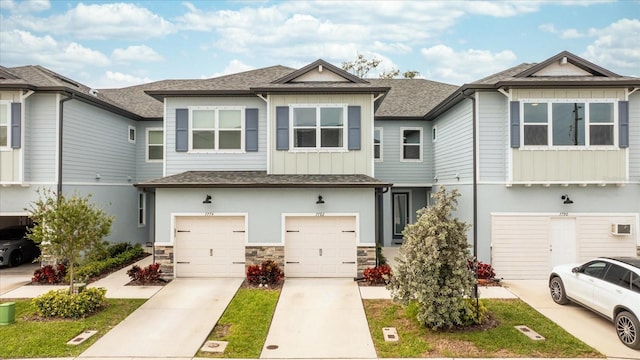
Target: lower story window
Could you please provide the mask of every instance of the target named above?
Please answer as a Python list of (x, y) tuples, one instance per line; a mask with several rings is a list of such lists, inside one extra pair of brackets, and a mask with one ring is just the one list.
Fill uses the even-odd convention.
[(146, 196), (144, 192), (139, 192), (138, 195), (138, 225), (141, 226), (145, 226), (146, 224)]

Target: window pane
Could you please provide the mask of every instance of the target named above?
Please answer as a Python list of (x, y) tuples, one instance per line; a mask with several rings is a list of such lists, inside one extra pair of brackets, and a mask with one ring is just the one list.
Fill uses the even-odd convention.
[(215, 131), (193, 131), (193, 135), (192, 144), (193, 149), (215, 149)]
[(6, 104), (0, 104), (0, 126), (7, 125), (8, 125), (8, 105)]
[(192, 114), (193, 118), (192, 121), (192, 125), (194, 129), (213, 129), (215, 126), (215, 119), (214, 121), (215, 113), (213, 110), (193, 110)]
[(153, 146), (149, 146), (148, 154), (149, 160), (162, 160), (163, 158), (163, 146), (159, 146), (155, 145)]
[(304, 147), (316, 147), (316, 129), (294, 129), (294, 146), (299, 148)]
[(630, 271), (618, 265), (612, 264), (609, 268), (605, 275), (604, 280), (611, 283), (625, 288), (630, 290), (630, 279), (631, 275)]
[(293, 127), (306, 126), (316, 126), (316, 108), (294, 108), (293, 111), (294, 123)]
[(555, 103), (552, 105), (553, 121), (552, 125), (553, 137), (553, 145), (558, 146), (585, 145), (585, 138), (584, 103)]
[(404, 145), (403, 148), (403, 159), (420, 159), (420, 146), (412, 145)]
[(589, 103), (590, 117), (590, 123), (613, 123), (614, 119), (613, 112), (613, 103)]
[(548, 117), (548, 103), (524, 103), (523, 107), (524, 111), (524, 123), (547, 123), (548, 121), (547, 117)]
[(614, 125), (591, 125), (590, 128), (590, 145), (614, 145)]
[(376, 144), (375, 146), (374, 144), (374, 159), (378, 159), (382, 158), (380, 156), (380, 146)]
[(380, 144), (381, 142), (381, 131), (379, 129), (375, 129), (374, 132), (374, 144)]
[(342, 129), (321, 129), (321, 147), (342, 147)]
[(0, 126), (0, 146), (8, 146), (7, 142), (8, 140), (7, 135), (8, 127), (6, 126)]
[(608, 264), (604, 262), (596, 262), (589, 264), (584, 270), (584, 274), (598, 278), (603, 278), (604, 274), (605, 274), (605, 270)]
[(419, 130), (404, 130), (403, 133), (403, 143), (406, 144), (420, 144), (421, 141), (420, 132)]
[(154, 144), (158, 145), (163, 144), (163, 131), (149, 131), (149, 136), (148, 143), (150, 144)]
[(547, 134), (548, 126), (546, 125), (524, 125), (524, 145), (533, 145), (531, 146), (540, 145), (548, 145), (548, 132)]
[(220, 131), (219, 136), (219, 149), (241, 149), (241, 131)]
[(321, 118), (321, 126), (343, 126), (343, 108), (320, 108)]
[(219, 127), (226, 129), (241, 129), (241, 112), (238, 110), (219, 110)]

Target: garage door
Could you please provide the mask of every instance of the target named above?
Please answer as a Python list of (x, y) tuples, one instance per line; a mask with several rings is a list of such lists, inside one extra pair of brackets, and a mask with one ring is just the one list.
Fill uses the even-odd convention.
[(356, 259), (356, 221), (354, 216), (337, 217), (325, 216), (323, 217), (286, 217), (285, 222), (285, 276), (290, 277), (355, 277), (357, 272)]
[(240, 216), (223, 216), (209, 217), (204, 216), (200, 217), (176, 217), (176, 241), (175, 246), (176, 276), (181, 277), (243, 277), (245, 269), (245, 218)]

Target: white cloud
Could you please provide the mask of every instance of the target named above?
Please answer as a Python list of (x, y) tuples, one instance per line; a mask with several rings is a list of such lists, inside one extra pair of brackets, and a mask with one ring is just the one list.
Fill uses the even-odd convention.
[(571, 39), (580, 38), (585, 36), (584, 34), (575, 29), (566, 29), (561, 32), (560, 37), (563, 39)]
[(115, 71), (108, 70), (100, 77), (101, 78), (92, 85), (96, 88), (115, 88), (131, 86), (146, 83), (154, 81), (149, 78), (145, 76), (143, 77), (123, 73)]
[(589, 28), (589, 35), (596, 38), (594, 42), (589, 45), (581, 56), (599, 65), (621, 73), (621, 75), (640, 76), (640, 48), (638, 45), (638, 39), (640, 39), (640, 20), (636, 19), (621, 19), (602, 29)]
[(0, 9), (5, 9), (10, 11), (14, 13), (22, 13), (39, 12), (47, 10), (51, 7), (49, 0), (36, 0), (24, 1), (4, 0), (0, 0)]
[(47, 32), (57, 35), (71, 35), (79, 39), (144, 39), (163, 36), (172, 33), (175, 29), (173, 24), (145, 8), (133, 4), (121, 3), (95, 4), (86, 5), (80, 2), (77, 6), (60, 15), (55, 15), (45, 18), (36, 18), (27, 16), (9, 19), (11, 22), (32, 31), (41, 32)]
[(114, 61), (121, 62), (153, 62), (162, 61), (165, 59), (153, 49), (145, 45), (138, 45), (136, 46), (130, 46), (125, 49), (118, 48), (114, 50), (111, 57)]
[(516, 56), (511, 50), (505, 50), (495, 53), (490, 52), (492, 51), (471, 49), (463, 51), (457, 51), (445, 45), (437, 45), (432, 47), (422, 49), (421, 53), (426, 62), (427, 71), (422, 75), (429, 79), (455, 84), (468, 83), (482, 78), (503, 70), (514, 65), (516, 60)]
[(202, 76), (202, 78), (208, 78), (217, 77), (237, 73), (248, 71), (256, 69), (255, 67), (245, 64), (239, 60), (235, 59), (230, 61), (227, 65), (221, 72), (217, 72), (213, 74), (206, 76)]
[(557, 33), (558, 31), (555, 27), (555, 25), (551, 23), (546, 23), (539, 26), (537, 27), (542, 31), (552, 33)]

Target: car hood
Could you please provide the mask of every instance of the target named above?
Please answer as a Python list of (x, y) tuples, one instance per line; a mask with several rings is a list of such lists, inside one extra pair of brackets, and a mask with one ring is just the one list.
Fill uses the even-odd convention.
[(552, 272), (571, 273), (573, 268), (577, 267), (581, 265), (581, 263), (569, 263), (571, 264), (566, 264), (558, 265), (553, 268)]

